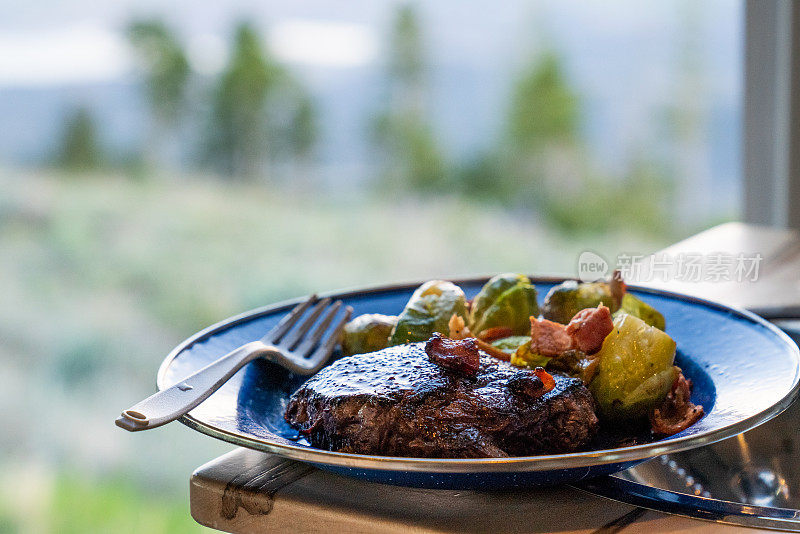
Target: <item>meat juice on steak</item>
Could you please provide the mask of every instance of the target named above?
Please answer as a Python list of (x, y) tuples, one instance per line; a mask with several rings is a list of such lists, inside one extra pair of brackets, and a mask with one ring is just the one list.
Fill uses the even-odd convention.
[(500, 457), (572, 452), (586, 448), (597, 434), (598, 424), (593, 397), (580, 380), (559, 375), (554, 376), (555, 388), (536, 398), (515, 386), (521, 370), (481, 353), (479, 367), (474, 377), (443, 368), (430, 361), (424, 349), (425, 343), (413, 343), (340, 359), (311, 378), (292, 395), (284, 418), (307, 437), (312, 446), (333, 451), (393, 456), (448, 458)]

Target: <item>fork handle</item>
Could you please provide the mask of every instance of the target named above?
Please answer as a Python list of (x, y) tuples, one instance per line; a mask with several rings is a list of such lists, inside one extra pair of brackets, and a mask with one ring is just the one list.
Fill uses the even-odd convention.
[(263, 343), (257, 341), (243, 345), (172, 386), (154, 394), (126, 410), (115, 421), (117, 426), (132, 432), (155, 428), (175, 420), (189, 412), (218, 389), (240, 369), (249, 362), (261, 356), (271, 356), (275, 351)]

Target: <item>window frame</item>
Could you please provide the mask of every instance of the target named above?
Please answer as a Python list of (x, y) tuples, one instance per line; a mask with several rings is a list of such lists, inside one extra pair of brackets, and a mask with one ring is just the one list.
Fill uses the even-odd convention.
[(792, 0), (745, 0), (744, 78), (743, 109), (743, 212), (745, 222), (787, 228), (800, 229), (800, 3)]

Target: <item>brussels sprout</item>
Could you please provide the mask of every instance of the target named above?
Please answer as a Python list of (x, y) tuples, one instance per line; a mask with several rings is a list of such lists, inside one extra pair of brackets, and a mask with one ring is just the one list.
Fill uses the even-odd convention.
[(590, 384), (590, 388), (604, 416), (611, 419), (631, 419), (644, 416), (664, 399), (677, 375), (673, 363), (677, 344), (664, 332), (646, 324), (643, 320), (631, 315), (621, 314), (614, 321), (614, 329), (606, 338), (601, 349), (595, 356), (600, 360), (596, 375)]
[(619, 302), (614, 297), (609, 282), (579, 283), (575, 281), (566, 281), (550, 289), (546, 297), (542, 309), (543, 316), (547, 319), (567, 325), (576, 313), (586, 308), (596, 307), (602, 303), (609, 308), (613, 314), (619, 307)]
[(476, 335), (489, 328), (496, 327), (510, 327), (514, 335), (523, 335), (530, 331), (530, 316), (535, 316), (539, 314), (536, 289), (524, 275), (509, 273), (504, 273), (491, 278), (483, 287), (473, 301), (469, 319), (469, 326), (472, 333)]
[(391, 333), (398, 320), (398, 316), (390, 316), (379, 314), (363, 314), (348, 322), (343, 328), (342, 348), (344, 355), (362, 354), (376, 351), (387, 347)]
[(552, 358), (537, 353), (530, 350), (530, 337), (511, 355), (510, 363), (515, 366), (533, 368), (546, 366)]
[(579, 350), (568, 350), (552, 358), (547, 364), (547, 369), (553, 371), (560, 371), (565, 373), (572, 377), (579, 378), (586, 384), (590, 383), (596, 373), (599, 364), (599, 360), (596, 355), (589, 355)]
[(626, 313), (638, 317), (648, 324), (661, 330), (665, 330), (665, 320), (662, 314), (651, 306), (630, 293), (626, 293), (623, 298), (621, 306), (617, 313), (618, 314)]
[(400, 315), (389, 340), (389, 346), (427, 340), (435, 331), (448, 336), (449, 330), (449, 322), (453, 314), (457, 314), (467, 320), (466, 299), (464, 293), (459, 287), (449, 281), (433, 280), (423, 284), (413, 293), (405, 308)]
[(515, 354), (519, 347), (526, 343), (530, 344), (530, 336), (510, 336), (501, 339), (495, 340), (491, 345), (511, 355)]

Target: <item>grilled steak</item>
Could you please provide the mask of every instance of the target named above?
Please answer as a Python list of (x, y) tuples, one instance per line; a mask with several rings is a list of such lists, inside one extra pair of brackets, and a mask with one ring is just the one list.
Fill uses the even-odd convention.
[(553, 389), (541, 396), (531, 396), (523, 386), (530, 373), (494, 359), (481, 352), (479, 366), (475, 376), (454, 371), (430, 361), (424, 350), (425, 343), (414, 343), (340, 359), (307, 381), (291, 398), (285, 413), (285, 419), (307, 437), (314, 447), (343, 452), (397, 456), (455, 458), (499, 457), (571, 452), (585, 448), (597, 432), (598, 424), (592, 396), (580, 380), (558, 375)]

